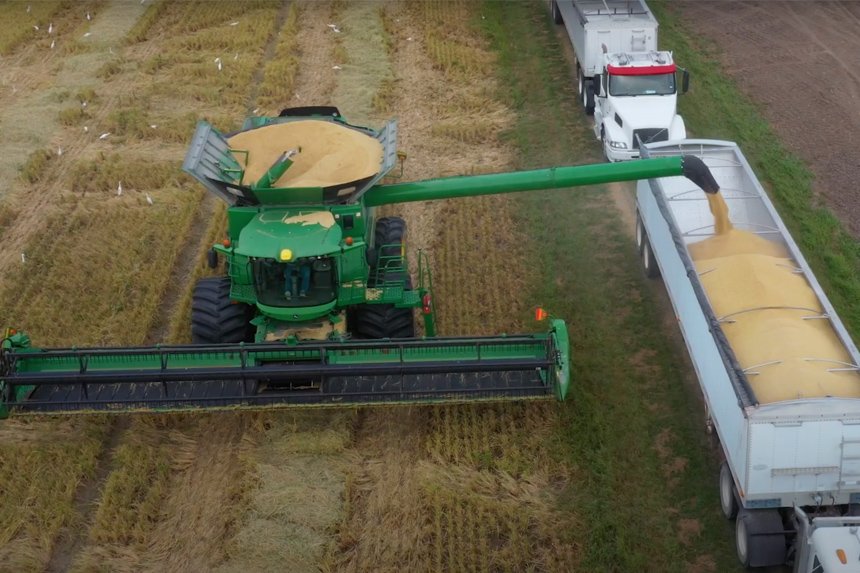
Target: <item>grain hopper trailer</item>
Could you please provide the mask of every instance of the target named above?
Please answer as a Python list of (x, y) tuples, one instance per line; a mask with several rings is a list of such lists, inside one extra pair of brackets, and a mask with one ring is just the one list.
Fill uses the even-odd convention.
[(575, 52), (578, 92), (586, 113), (594, 116), (594, 132), (603, 147), (605, 157), (612, 162), (639, 158), (640, 142), (675, 140), (685, 139), (686, 135), (684, 120), (676, 111), (678, 90), (676, 77), (680, 71), (681, 94), (689, 88), (689, 73), (677, 67), (671, 51), (658, 51), (658, 22), (644, 0), (551, 0), (553, 22), (564, 25)]
[(691, 140), (646, 145), (642, 154), (650, 159), (681, 154), (695, 154), (709, 166), (724, 198), (733, 230), (718, 234), (709, 203), (695, 188), (676, 176), (637, 183), (637, 243), (648, 276), (662, 276), (699, 381), (707, 411), (708, 427), (717, 435), (724, 457), (718, 480), (721, 507), (726, 518), (735, 520), (736, 544), (739, 560), (748, 567), (792, 564), (797, 572), (860, 571), (860, 412), (860, 353), (737, 145), (724, 141)]
[[(335, 108), (286, 109), (277, 117), (253, 117), (236, 133), (224, 135), (205, 121), (199, 123), (182, 167), (227, 204), (227, 238), (208, 253), (211, 267), (227, 266), (225, 276), (200, 279), (194, 291), (192, 309), (192, 345), (127, 348), (34, 349), (27, 334), (7, 332), (0, 349), (0, 414), (31, 412), (330, 405), (550, 398), (564, 399), (569, 388), (568, 341), (564, 321), (553, 318), (546, 333), (484, 337), (436, 337), (431, 274), (425, 258), (419, 255), (415, 272), (409, 270), (404, 250), (405, 226), (401, 219), (376, 216), (376, 207), (395, 203), (556, 188), (683, 174), (707, 188), (709, 175), (696, 158), (671, 157), (625, 164), (598, 164), (388, 184), (379, 183), (398, 162), (395, 121), (378, 131), (348, 124)], [(414, 314), (423, 317), (425, 337), (415, 338)]]

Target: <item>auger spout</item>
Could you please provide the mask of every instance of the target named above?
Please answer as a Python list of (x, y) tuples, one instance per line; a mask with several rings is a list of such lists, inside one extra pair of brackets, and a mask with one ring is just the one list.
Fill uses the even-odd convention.
[(411, 182), (377, 186), (369, 190), (365, 196), (366, 205), (377, 206), (388, 204), (517, 192), (562, 188), (682, 175), (687, 177), (709, 194), (718, 190), (715, 180), (705, 164), (695, 156), (676, 156), (641, 160), (623, 163), (606, 163), (587, 165), (556, 167), (526, 171), (480, 175), (450, 177)]

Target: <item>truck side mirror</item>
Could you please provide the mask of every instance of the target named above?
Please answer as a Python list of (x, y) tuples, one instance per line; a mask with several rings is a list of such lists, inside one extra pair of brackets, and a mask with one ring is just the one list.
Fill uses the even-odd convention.
[(690, 75), (688, 70), (684, 69), (682, 73), (682, 93), (686, 93), (689, 89)]
[(598, 97), (603, 97), (604, 95), (602, 91), (602, 84), (601, 86), (602, 78), (602, 74), (595, 74), (592, 79), (592, 85), (594, 94)]

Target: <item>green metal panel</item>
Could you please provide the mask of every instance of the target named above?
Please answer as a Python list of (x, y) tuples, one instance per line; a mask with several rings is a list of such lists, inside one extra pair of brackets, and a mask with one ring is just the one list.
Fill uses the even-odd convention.
[(627, 162), (561, 167), (517, 172), (470, 176), (451, 177), (388, 185), (377, 186), (366, 193), (365, 201), (368, 206), (377, 206), (396, 203), (467, 197), (471, 196), (561, 188), (680, 175), (683, 175), (683, 157), (668, 157)]

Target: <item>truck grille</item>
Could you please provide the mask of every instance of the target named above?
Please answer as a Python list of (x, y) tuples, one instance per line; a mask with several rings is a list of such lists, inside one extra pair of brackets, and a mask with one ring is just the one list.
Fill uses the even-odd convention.
[(642, 129), (633, 130), (633, 148), (638, 150), (640, 141), (643, 143), (647, 143), (661, 141), (668, 141), (668, 130), (664, 128), (644, 128)]

